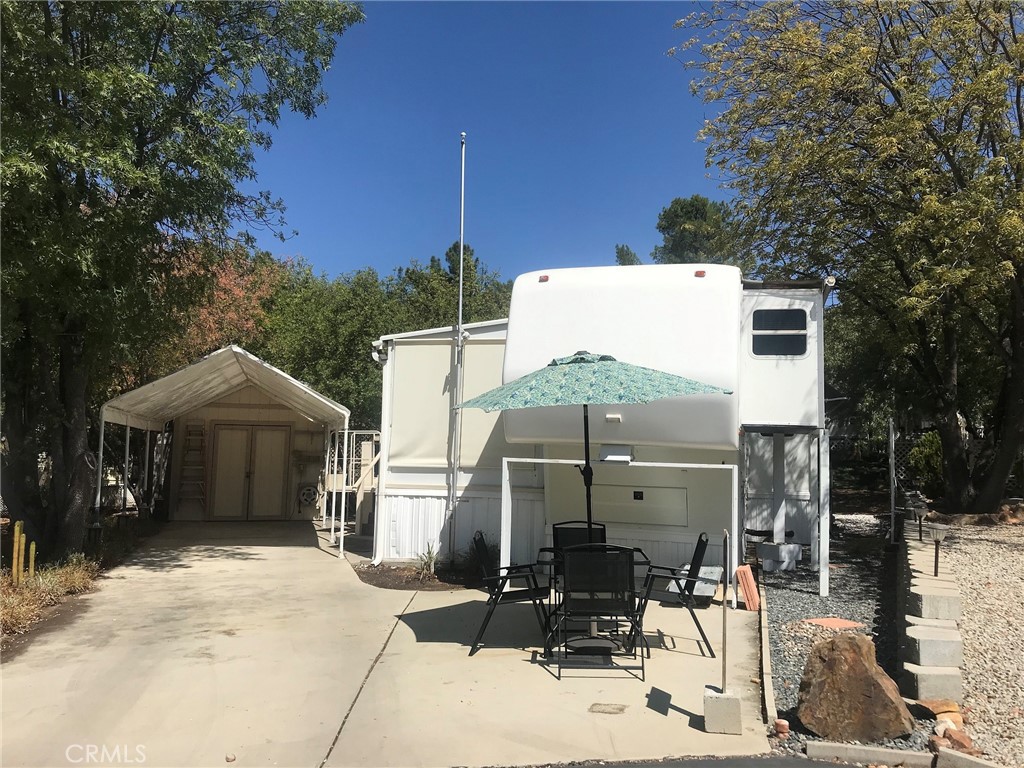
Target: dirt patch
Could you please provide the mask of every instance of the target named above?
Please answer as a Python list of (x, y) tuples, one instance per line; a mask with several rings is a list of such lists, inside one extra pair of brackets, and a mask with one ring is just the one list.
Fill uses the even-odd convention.
[(869, 514), (876, 515), (889, 514), (889, 489), (879, 488), (847, 487), (833, 486), (831, 498), (831, 508), (834, 515), (856, 514)]
[(929, 522), (936, 522), (942, 524), (958, 526), (976, 526), (1015, 525), (1024, 523), (1024, 504), (1019, 504), (1013, 507), (1005, 504), (998, 513), (990, 514), (965, 514), (951, 515), (936, 511), (931, 511), (924, 519)]
[(464, 572), (444, 569), (439, 569), (435, 574), (422, 576), (417, 568), (412, 566), (383, 564), (376, 566), (366, 563), (361, 563), (354, 566), (355, 572), (363, 582), (379, 588), (398, 590), (423, 591), (444, 591), (464, 589), (477, 585), (469, 582)]

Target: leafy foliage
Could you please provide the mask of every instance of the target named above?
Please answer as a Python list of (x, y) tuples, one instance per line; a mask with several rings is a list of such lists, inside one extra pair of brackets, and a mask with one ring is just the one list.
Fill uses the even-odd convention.
[[(270, 301), (265, 333), (254, 345), (253, 351), (351, 409), (353, 428), (380, 428), (382, 372), (371, 356), (372, 343), (381, 336), (432, 327), (455, 327), (458, 311), (458, 242), (446, 251), (447, 268), (434, 256), (425, 267), (416, 262), (388, 276), (381, 276), (370, 267), (332, 280), (314, 273), (307, 263), (296, 262), (289, 265), (287, 275)], [(480, 264), (467, 244), (464, 249), (464, 323), (507, 317), (512, 286)]]
[[(40, 529), (40, 542), (53, 544), (62, 525), (81, 525), (85, 515), (68, 490), (73, 465), (87, 453), (91, 403), (146, 349), (161, 342), (171, 325), (164, 320), (186, 311), (207, 294), (204, 273), (186, 268), (198, 243), (223, 243), (237, 223), (281, 227), (283, 206), (267, 193), (245, 193), (240, 186), (255, 179), (254, 150), (270, 148), (270, 132), (285, 107), (311, 118), (326, 98), (321, 86), (322, 74), (332, 60), (338, 36), (363, 17), (357, 5), (335, 2), (237, 2), (159, 3), (135, 1), (0, 3), (0, 43), (3, 57), (2, 180), (4, 275), (0, 321), (4, 325), (3, 432), (10, 445), (3, 458), (3, 497), (14, 513)], [(37, 456), (50, 456), (53, 482), (40, 484)]]
[(698, 194), (686, 198), (676, 198), (659, 213), (657, 228), (663, 237), (663, 243), (655, 247), (651, 255), (654, 262), (662, 264), (713, 263), (730, 264), (740, 267), (746, 274), (754, 269), (753, 259), (743, 256), (729, 204), (711, 200)]
[[(1024, 434), (1024, 149), (1024, 5), (996, 2), (808, 2), (719, 2), (678, 22), (696, 34), (674, 54), (698, 53), (690, 64), (702, 72), (692, 87), (706, 99), (726, 106), (704, 129), (709, 161), (721, 169), (736, 194), (737, 224), (770, 276), (835, 276), (842, 303), (850, 307), (847, 356), (870, 347), (895, 364), (901, 384), (884, 397), (899, 411), (907, 401), (894, 399), (905, 393), (940, 434), (947, 499), (952, 509), (989, 513), (996, 508)], [(969, 456), (960, 420), (979, 449)]]
[(618, 243), (615, 247), (615, 254), (616, 264), (620, 266), (629, 266), (642, 264), (639, 257), (628, 245)]
[(922, 436), (908, 455), (908, 463), (924, 493), (931, 496), (942, 492), (942, 450), (940, 436), (934, 431), (929, 431)]

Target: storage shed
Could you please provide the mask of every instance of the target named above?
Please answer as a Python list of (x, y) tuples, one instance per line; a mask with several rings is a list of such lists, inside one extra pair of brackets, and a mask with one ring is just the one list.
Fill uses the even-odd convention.
[[(227, 346), (178, 371), (108, 401), (101, 407), (100, 470), (102, 474), (103, 432), (106, 424), (125, 425), (129, 440), (133, 431), (144, 433), (148, 451), (150, 432), (161, 433), (163, 444), (169, 444), (168, 514), (169, 520), (252, 521), (309, 519), (326, 513), (326, 493), (321, 492), (325, 478), (331, 471), (331, 444), (346, 447), (350, 410), (237, 346)], [(334, 450), (334, 461), (346, 465), (338, 450)]]

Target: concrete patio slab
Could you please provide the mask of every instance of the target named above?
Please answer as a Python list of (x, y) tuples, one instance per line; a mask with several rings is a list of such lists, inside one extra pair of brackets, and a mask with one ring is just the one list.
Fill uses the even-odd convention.
[[(327, 766), (470, 766), (517, 765), (586, 760), (638, 760), (671, 756), (748, 755), (768, 752), (757, 682), (757, 614), (729, 610), (728, 690), (741, 695), (743, 722), (742, 735), (709, 734), (703, 730), (704, 687), (721, 685), (721, 661), (701, 654), (692, 620), (684, 609), (650, 605), (644, 626), (653, 647), (644, 683), (624, 670), (565, 670), (561, 682), (541, 655), (541, 638), (529, 604), (502, 605), (494, 615), (480, 651), (469, 658), (469, 645), (485, 612), (483, 592), (419, 592), (406, 610), (352, 711), (327, 762)], [(701, 621), (720, 656), (720, 607), (700, 610)]]

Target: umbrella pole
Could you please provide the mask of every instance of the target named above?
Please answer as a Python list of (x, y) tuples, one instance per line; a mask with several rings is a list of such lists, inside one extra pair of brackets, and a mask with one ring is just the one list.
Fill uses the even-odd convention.
[(593, 471), (591, 464), (590, 457), (589, 416), (588, 409), (588, 405), (583, 404), (584, 424), (584, 447), (585, 463), (581, 471), (585, 485), (588, 531), (592, 529), (593, 522), (592, 515), (592, 493)]

